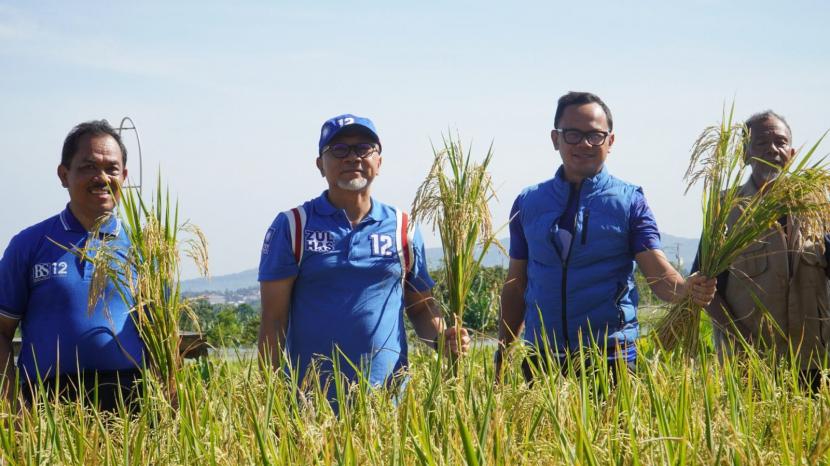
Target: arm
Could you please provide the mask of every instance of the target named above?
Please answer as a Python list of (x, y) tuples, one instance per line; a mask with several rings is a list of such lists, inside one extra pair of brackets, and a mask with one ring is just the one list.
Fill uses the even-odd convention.
[(501, 312), (499, 322), (499, 341), (495, 356), (497, 381), (500, 377), (503, 350), (509, 346), (521, 332), (525, 315), (525, 301), (524, 296), (527, 285), (527, 260), (510, 258), (508, 273), (501, 293)]
[(662, 300), (672, 303), (678, 303), (689, 295), (697, 305), (706, 306), (711, 302), (714, 296), (716, 287), (716, 279), (693, 274), (686, 280), (675, 270), (661, 250), (657, 249), (649, 249), (635, 255), (635, 259), (653, 292)]
[(14, 392), (12, 385), (16, 380), (16, 369), (14, 364), (13, 351), (13, 337), (19, 321), (15, 319), (12, 319), (0, 316), (0, 372), (0, 378), (0, 391), (3, 397), (10, 402), (13, 402), (13, 396)]
[(262, 311), (258, 342), (258, 350), (264, 364), (268, 364), (274, 369), (279, 367), (282, 353), (285, 343), (288, 325), (288, 319), (293, 286), (296, 276), (272, 281), (261, 281), (260, 286)]
[(413, 325), (415, 332), (421, 340), (436, 344), (437, 350), (438, 335), (443, 335), (444, 348), (454, 355), (465, 354), (469, 348), (470, 340), (467, 330), (461, 326), (459, 331), (455, 326), (445, 329), (442, 315), (430, 291), (417, 291), (413, 289), (406, 289), (404, 297), (404, 302), (407, 315)]

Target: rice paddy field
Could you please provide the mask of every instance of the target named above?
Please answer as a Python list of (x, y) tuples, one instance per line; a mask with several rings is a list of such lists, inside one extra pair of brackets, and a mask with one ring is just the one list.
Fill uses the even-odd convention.
[(413, 351), (409, 383), (397, 403), (384, 389), (366, 390), (365, 384), (340, 393), (336, 409), (314, 391), (299, 397), (286, 377), (260, 369), (256, 360), (208, 358), (184, 365), (175, 376), (179, 408), (173, 408), (160, 387), (148, 389), (138, 413), (103, 413), (79, 403), (40, 402), (19, 413), (3, 405), (0, 450), (4, 464), (62, 464), (85, 465), (114, 464), (426, 464), (827, 464), (830, 460), (830, 394), (826, 387), (814, 396), (800, 388), (796, 371), (753, 354), (721, 363), (705, 344), (695, 358), (655, 351), (647, 338), (642, 340), (642, 356), (633, 375), (622, 371), (615, 386), (610, 385), (603, 369), (587, 376), (562, 375), (556, 370), (540, 375), (532, 385), (526, 384), (518, 366), (523, 349), (512, 352), (501, 384), (494, 384), (492, 347), (479, 346), (452, 371), (433, 351), (422, 346)]
[[(298, 390), (298, 381), (286, 376), (283, 368), (269, 369), (249, 352), (241, 358), (211, 356), (183, 365), (179, 355), (177, 325), (189, 310), (178, 290), (179, 233), (189, 230), (178, 221), (178, 208), (159, 186), (153, 199), (125, 192), (122, 214), (133, 245), (125, 271), (135, 273), (135, 279), (107, 269), (107, 254), (95, 253), (97, 283), (115, 279), (136, 310), (138, 327), (154, 366), (145, 372), (146, 387), (139, 409), (101, 412), (83, 402), (63, 403), (41, 399), (22, 409), (0, 400), (0, 463), (16, 465), (103, 465), (116, 464), (159, 465), (317, 464), (324, 465), (537, 465), (564, 464), (595, 465), (684, 464), (777, 465), (830, 464), (830, 383), (813, 393), (800, 382), (797, 363), (746, 350), (736, 357), (718, 358), (711, 346), (711, 324), (695, 309), (642, 312), (645, 327), (657, 329), (639, 339), (636, 369), (619, 371), (613, 383), (603, 363), (589, 369), (577, 363), (564, 372), (554, 364), (527, 384), (520, 367), (528, 348), (515, 345), (506, 355), (504, 372), (497, 384), (492, 344), (480, 337), (469, 354), (452, 362), (413, 340), (405, 389), (395, 396), (385, 388), (370, 388), (366, 380), (336, 387), (337, 401), (331, 404), (318, 384)], [(475, 285), (481, 271), (481, 256), (495, 240), (486, 202), (494, 195), (486, 167), (492, 152), (477, 166), (459, 144), (446, 138), (412, 211), (437, 226), (444, 246), (445, 281), (439, 294), (447, 321), (462, 322), (472, 308), (494, 309), (498, 303), (494, 288)], [(727, 122), (715, 133), (713, 161), (709, 180), (723, 168), (727, 185), (734, 187), (742, 172), (731, 175), (743, 157), (735, 135), (741, 130)], [(800, 164), (787, 176), (819, 193), (826, 189), (828, 169)], [(731, 237), (712, 228), (710, 256), (723, 263), (745, 243), (723, 245), (715, 241)], [(190, 229), (193, 237), (185, 254), (207, 266), (206, 241), (197, 229)], [(713, 201), (705, 205), (707, 226), (720, 225), (721, 203)], [(801, 206), (826, 220), (827, 196), (820, 204)], [(767, 201), (756, 200), (774, 222), (782, 214)], [(660, 344), (660, 328), (671, 330), (671, 350)], [(710, 183), (711, 199), (716, 199), (722, 185)], [(587, 356), (598, 362), (606, 359), (589, 351)], [(489, 322), (485, 312), (476, 322)]]

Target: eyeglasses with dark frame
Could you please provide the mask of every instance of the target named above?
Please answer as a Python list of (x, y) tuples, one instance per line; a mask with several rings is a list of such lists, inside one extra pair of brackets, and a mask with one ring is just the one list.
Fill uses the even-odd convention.
[(564, 128), (555, 130), (562, 135), (565, 142), (572, 145), (578, 144), (585, 140), (592, 146), (598, 146), (603, 144), (610, 133), (606, 131), (592, 131), (584, 132), (580, 130), (572, 128)]
[(336, 144), (327, 145), (323, 147), (322, 153), (327, 153), (338, 159), (347, 158), (352, 151), (358, 158), (367, 158), (375, 154), (379, 150), (379, 146), (375, 143), (360, 143), (351, 145), (343, 143), (334, 143)]

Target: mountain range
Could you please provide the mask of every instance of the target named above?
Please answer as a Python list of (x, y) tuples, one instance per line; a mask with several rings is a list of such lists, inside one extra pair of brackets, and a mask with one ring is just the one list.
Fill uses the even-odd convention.
[[(259, 271), (255, 268), (251, 268), (240, 272), (212, 277), (210, 279), (200, 278), (181, 281), (181, 288), (183, 292), (193, 293), (202, 292), (221, 292), (258, 286), (257, 276)], [(678, 237), (665, 233), (661, 233), (663, 249), (670, 261), (675, 263), (679, 261), (684, 273), (688, 271), (694, 259), (697, 247), (698, 239)], [(483, 261), (484, 266), (507, 266), (509, 260), (496, 248), (490, 248)], [(442, 259), (442, 247), (426, 248), (427, 262), (430, 269), (440, 267)], [(509, 239), (500, 240), (506, 251), (509, 247)]]

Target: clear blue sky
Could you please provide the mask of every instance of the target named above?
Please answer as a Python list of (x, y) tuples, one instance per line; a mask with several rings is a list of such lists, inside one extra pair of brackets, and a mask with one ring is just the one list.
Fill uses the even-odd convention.
[[(682, 236), (696, 237), (700, 220), (698, 190), (684, 197), (682, 179), (691, 145), (703, 128), (718, 121), (724, 104), (736, 99), (739, 117), (770, 107), (790, 119), (796, 144), (813, 143), (830, 125), (830, 42), (826, 35), (830, 14), (827, 2), (719, 2), (715, 1), (573, 2), (233, 2), (0, 2), (0, 196), (2, 200), (1, 249), (17, 231), (58, 212), (68, 199), (55, 174), (63, 138), (75, 123), (103, 117), (116, 124), (126, 114), (136, 120), (143, 148), (145, 185), (150, 188), (159, 167), (177, 195), (185, 215), (205, 230), (211, 245), (212, 273), (226, 274), (257, 266), (262, 236), (276, 213), (319, 194), (325, 186), (314, 167), (319, 126), (328, 117), (348, 111), (373, 118), (384, 145), (384, 166), (372, 192), (383, 202), (408, 207), (431, 161), (430, 140), (437, 141), (450, 127), (482, 154), (492, 139), (496, 154), (492, 168), (501, 200), (491, 206), (497, 219), (505, 222), (511, 202), (523, 187), (550, 177), (560, 162), (549, 140), (556, 98), (568, 90), (590, 90), (604, 98), (613, 111), (617, 141), (608, 163), (613, 174), (642, 186), (663, 231)], [(135, 150), (128, 164), (134, 177), (139, 172)]]

